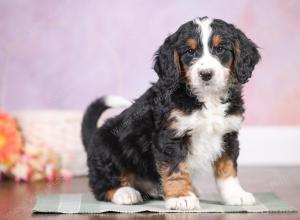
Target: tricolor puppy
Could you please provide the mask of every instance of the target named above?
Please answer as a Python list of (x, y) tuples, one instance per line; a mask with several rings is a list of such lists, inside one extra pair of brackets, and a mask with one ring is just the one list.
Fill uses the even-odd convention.
[[(132, 104), (118, 97), (111, 96), (99, 98), (89, 106), (85, 114), (82, 125), (82, 137), (88, 156), (89, 177), (91, 189), (98, 200), (105, 200), (120, 204), (135, 204), (150, 198), (164, 198), (168, 209), (190, 210), (199, 208), (199, 202), (196, 189), (193, 185), (193, 177), (204, 170), (213, 167), (215, 177), (218, 190), (225, 204), (234, 205), (251, 205), (255, 203), (253, 195), (242, 188), (237, 177), (237, 160), (239, 152), (238, 132), (240, 128), (244, 111), (242, 93), (243, 84), (247, 82), (260, 58), (256, 45), (238, 29), (222, 20), (204, 17), (195, 19), (184, 24), (173, 34), (166, 38), (163, 45), (159, 48), (155, 56), (154, 70), (160, 78), (145, 93)], [(108, 108), (122, 106), (130, 106), (117, 116), (107, 120), (101, 127), (97, 128), (97, 121), (102, 112)]]

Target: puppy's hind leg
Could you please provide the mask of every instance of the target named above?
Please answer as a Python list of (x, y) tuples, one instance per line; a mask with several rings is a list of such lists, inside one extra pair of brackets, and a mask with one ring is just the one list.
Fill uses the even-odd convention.
[(93, 166), (90, 170), (90, 185), (96, 198), (99, 200), (104, 200), (113, 202), (117, 204), (123, 205), (135, 204), (143, 201), (142, 197), (139, 191), (136, 190), (132, 187), (130, 185), (126, 178), (111, 164), (109, 165), (108, 164), (101, 166)]
[(142, 197), (139, 191), (135, 190), (133, 187), (127, 186), (123, 186), (125, 187), (118, 187), (120, 188), (110, 190), (106, 192), (107, 200), (111, 201), (114, 203), (122, 205), (129, 205), (139, 203), (143, 201)]
[(104, 200), (113, 202), (117, 204), (135, 204), (143, 201), (141, 194), (131, 186), (130, 182), (128, 178), (120, 168), (121, 167), (116, 157), (112, 155), (110, 150), (108, 150), (108, 145), (104, 145), (103, 141), (100, 137), (97, 142), (97, 146), (101, 146), (101, 148), (97, 147), (91, 147), (88, 153), (89, 180), (90, 186), (97, 200)]

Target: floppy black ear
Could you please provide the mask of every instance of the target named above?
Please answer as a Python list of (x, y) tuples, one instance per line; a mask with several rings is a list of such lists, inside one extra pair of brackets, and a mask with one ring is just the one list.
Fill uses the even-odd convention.
[(178, 53), (175, 48), (175, 37), (176, 36), (172, 35), (166, 39), (164, 43), (158, 50), (155, 55), (154, 65), (154, 69), (155, 71), (158, 75), (160, 79), (160, 80), (164, 80), (170, 82), (174, 82), (174, 80), (178, 80), (180, 75), (180, 70), (179, 57)]
[(256, 44), (246, 37), (244, 33), (243, 34), (240, 30), (236, 30), (237, 32), (237, 38), (235, 44), (235, 70), (238, 81), (243, 84), (247, 82), (251, 76), (255, 66), (257, 64), (261, 57), (258, 51)]

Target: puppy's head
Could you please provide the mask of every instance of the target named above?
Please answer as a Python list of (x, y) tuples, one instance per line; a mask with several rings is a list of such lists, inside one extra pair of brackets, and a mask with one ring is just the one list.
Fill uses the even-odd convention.
[(251, 76), (255, 66), (258, 62), (260, 58), (256, 45), (239, 30), (232, 25), (221, 20), (204, 17), (195, 19), (182, 25), (176, 32), (168, 37), (156, 53), (154, 68), (161, 80), (171, 83), (184, 82), (196, 96), (206, 92), (222, 92), (231, 84), (245, 84)]

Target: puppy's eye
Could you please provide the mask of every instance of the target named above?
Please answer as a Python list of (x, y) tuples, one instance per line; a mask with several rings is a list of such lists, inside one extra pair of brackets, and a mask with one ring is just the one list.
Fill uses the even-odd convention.
[(194, 49), (189, 49), (185, 52), (190, 55), (194, 55), (195, 51)]
[(225, 48), (220, 46), (221, 47), (216, 47), (215, 50), (217, 54), (223, 54), (225, 52)]

